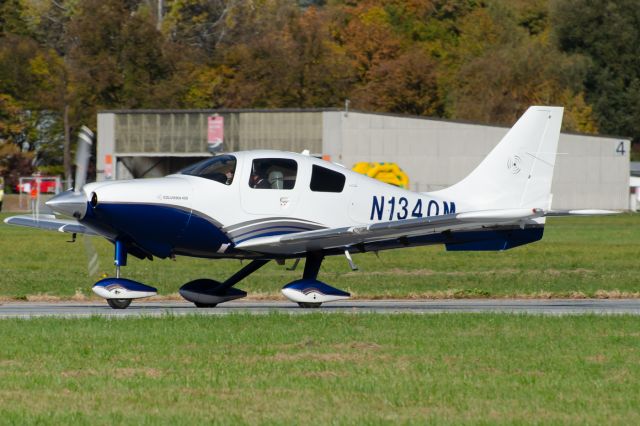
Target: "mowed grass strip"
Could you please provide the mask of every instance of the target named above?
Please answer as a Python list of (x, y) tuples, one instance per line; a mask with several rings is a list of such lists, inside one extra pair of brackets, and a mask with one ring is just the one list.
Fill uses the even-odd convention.
[[(640, 297), (640, 276), (636, 259), (640, 250), (640, 214), (625, 214), (610, 217), (556, 218), (548, 221), (542, 241), (502, 252), (446, 252), (443, 246), (422, 247), (356, 255), (354, 259), (361, 270), (352, 273), (343, 257), (328, 258), (323, 264), (319, 279), (351, 292), (354, 297), (366, 298), (518, 297)], [(87, 258), (82, 237), (74, 244), (65, 243), (69, 235), (0, 224), (0, 297), (12, 299), (46, 295), (67, 298), (77, 295), (83, 297), (92, 295), (90, 288), (101, 276), (88, 277)], [(142, 261), (129, 256), (129, 265), (123, 268), (123, 276), (157, 287), (162, 295), (175, 294), (182, 284), (197, 278), (225, 279), (242, 267), (238, 260), (210, 260), (179, 257), (176, 262), (169, 260)], [(251, 297), (282, 298), (280, 291), (283, 285), (301, 277), (304, 260), (294, 273), (272, 262), (239, 284)], [(91, 238), (100, 257), (100, 274), (114, 276), (113, 245), (100, 238)]]
[(235, 315), (220, 317), (176, 317), (111, 320), (102, 318), (79, 320), (45, 319), (0, 321), (0, 424), (109, 424), (276, 423), (351, 424), (396, 422), (422, 424), (426, 421), (441, 423), (518, 423), (639, 424), (640, 412), (640, 317), (575, 316), (557, 317), (502, 315), (322, 315), (291, 316), (274, 314), (265, 316)]

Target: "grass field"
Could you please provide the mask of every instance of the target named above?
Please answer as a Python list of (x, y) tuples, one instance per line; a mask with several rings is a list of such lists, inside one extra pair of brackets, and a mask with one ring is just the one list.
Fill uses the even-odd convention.
[(365, 424), (378, 423), (487, 423), (638, 424), (640, 420), (640, 317), (553, 317), (502, 315), (326, 315), (235, 315), (220, 317), (178, 317), (111, 320), (100, 318), (81, 320), (40, 319), (0, 321), (0, 424), (72, 424), (313, 423)]
[[(426, 247), (380, 252), (379, 257), (372, 254), (357, 255), (353, 257), (361, 270), (350, 272), (344, 257), (327, 258), (322, 267), (320, 278), (332, 285), (348, 290), (356, 297), (364, 298), (449, 297), (593, 297), (640, 296), (640, 275), (637, 261), (640, 250), (640, 215), (625, 214), (620, 216), (592, 218), (562, 218), (549, 220), (543, 241), (503, 252), (446, 252), (442, 246)], [(100, 276), (89, 277), (84, 246), (81, 237), (76, 244), (68, 244), (69, 235), (8, 226), (0, 223), (0, 297), (17, 299), (46, 295), (67, 298), (74, 295), (87, 296), (92, 295), (90, 287)], [(205, 277), (222, 280), (240, 268), (240, 261), (180, 258), (175, 262), (169, 260), (141, 261), (130, 257), (129, 266), (123, 268), (123, 276), (158, 287), (161, 295), (174, 294), (182, 284), (193, 279)], [(294, 273), (272, 263), (237, 285), (257, 297), (281, 297), (279, 290), (283, 285), (301, 277), (302, 265)], [(100, 272), (112, 276), (112, 246), (104, 240), (93, 238), (100, 257)]]

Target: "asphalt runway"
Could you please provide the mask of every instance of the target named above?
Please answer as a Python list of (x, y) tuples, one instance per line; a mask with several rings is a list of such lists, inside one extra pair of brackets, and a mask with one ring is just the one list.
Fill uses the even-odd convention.
[(428, 314), (453, 313), (495, 313), (559, 315), (598, 314), (608, 315), (617, 314), (640, 315), (640, 299), (582, 299), (578, 300), (556, 299), (533, 300), (493, 299), (464, 299), (460, 300), (355, 300), (327, 303), (316, 309), (303, 309), (292, 303), (285, 301), (233, 301), (222, 304), (215, 308), (197, 308), (191, 303), (178, 301), (154, 302), (134, 301), (127, 310), (113, 310), (104, 302), (13, 302), (0, 304), (0, 319), (46, 317), (76, 318), (97, 316), (121, 318), (126, 317), (177, 315), (222, 315), (236, 313), (265, 314), (275, 312), (291, 314), (324, 313), (345, 313), (349, 314), (368, 313), (394, 314), (401, 313)]

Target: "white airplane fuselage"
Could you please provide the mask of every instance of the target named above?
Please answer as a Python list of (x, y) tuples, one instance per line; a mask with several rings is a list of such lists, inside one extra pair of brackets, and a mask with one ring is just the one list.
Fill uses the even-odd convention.
[[(235, 250), (233, 246), (253, 238), (329, 228), (360, 226), (373, 223), (449, 214), (465, 210), (464, 200), (444, 199), (433, 194), (412, 192), (378, 181), (335, 164), (306, 155), (265, 150), (230, 153), (237, 161), (233, 178), (229, 184), (202, 177), (183, 174), (176, 174), (161, 178), (94, 183), (84, 186), (84, 193), (89, 201), (95, 196), (97, 203), (90, 205), (82, 223), (113, 240), (130, 241), (151, 255), (162, 258), (177, 255), (205, 257), (255, 257), (254, 253)], [(253, 161), (267, 159), (284, 159), (296, 162), (297, 170), (292, 188), (253, 188), (250, 183)], [(314, 166), (343, 175), (345, 180), (341, 192), (331, 192), (311, 189), (312, 170)]]

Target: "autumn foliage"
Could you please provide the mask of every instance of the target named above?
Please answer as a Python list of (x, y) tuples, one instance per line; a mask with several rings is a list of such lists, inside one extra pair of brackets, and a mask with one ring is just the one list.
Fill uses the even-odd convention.
[(624, 134), (640, 142), (640, 13), (634, 0), (606, 2), (606, 15), (599, 3), (587, 0), (362, 0), (298, 1), (286, 0), (5, 0), (0, 6), (0, 141), (34, 153), (34, 165), (64, 164), (69, 174), (73, 134), (82, 122), (95, 127), (95, 113), (101, 109), (132, 108), (276, 108), (341, 107), (348, 98), (353, 109), (450, 118), (509, 125), (531, 104), (565, 105), (564, 130)]

